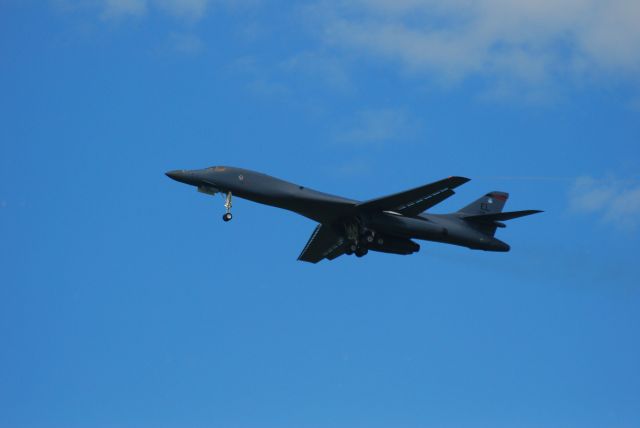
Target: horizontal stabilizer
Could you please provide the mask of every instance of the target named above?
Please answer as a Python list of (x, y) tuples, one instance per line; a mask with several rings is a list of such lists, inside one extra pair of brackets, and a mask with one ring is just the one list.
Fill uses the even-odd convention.
[(462, 218), (465, 220), (477, 221), (486, 222), (490, 222), (505, 221), (525, 216), (543, 212), (544, 211), (538, 210), (525, 210), (521, 211), (504, 212), (488, 214), (473, 215), (463, 216)]

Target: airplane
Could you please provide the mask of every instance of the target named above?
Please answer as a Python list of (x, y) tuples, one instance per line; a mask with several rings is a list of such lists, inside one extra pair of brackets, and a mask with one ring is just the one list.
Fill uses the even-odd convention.
[(444, 214), (429, 214), (424, 212), (453, 195), (453, 189), (469, 181), (466, 177), (454, 176), (394, 194), (364, 201), (359, 201), (324, 193), (261, 173), (245, 169), (227, 166), (215, 166), (207, 168), (192, 170), (175, 170), (164, 173), (175, 181), (195, 186), (199, 192), (211, 195), (221, 193), (225, 196), (223, 221), (227, 222), (232, 219), (231, 209), (233, 196), (295, 212), (319, 223), (298, 258), (301, 261), (316, 263), (324, 259), (332, 260), (344, 254), (362, 257), (370, 251), (407, 255), (417, 252), (421, 248), (413, 239), (451, 244), (486, 251), (506, 252), (510, 250), (510, 246), (494, 237), (497, 228), (505, 228), (504, 221), (542, 212), (537, 210), (502, 212), (509, 195), (500, 191), (492, 191), (454, 213)]

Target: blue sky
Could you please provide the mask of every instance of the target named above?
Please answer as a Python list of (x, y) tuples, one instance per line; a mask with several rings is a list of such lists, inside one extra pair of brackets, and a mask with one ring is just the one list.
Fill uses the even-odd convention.
[[(460, 427), (640, 427), (640, 268), (638, 264), (640, 213), (640, 8), (635, 1), (568, 0), (447, 2), (409, 0), (270, 2), (258, 0), (58, 0), (47, 2), (3, 0), (0, 11), (0, 427)], [(364, 200), (457, 174), (473, 179), (432, 212), (454, 211), (491, 189), (511, 192), (507, 209), (544, 209), (544, 214), (513, 221), (497, 235), (512, 246), (510, 254), (487, 253), (429, 243), (411, 257), (377, 254), (310, 265), (295, 260), (316, 225), (291, 213), (236, 199), (232, 223), (221, 222), (223, 200), (202, 195), (163, 176), (168, 169), (231, 165), (254, 169), (330, 193)]]

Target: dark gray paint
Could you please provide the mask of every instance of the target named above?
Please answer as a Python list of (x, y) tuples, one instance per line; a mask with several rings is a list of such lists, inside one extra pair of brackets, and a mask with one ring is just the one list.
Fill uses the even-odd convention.
[(440, 242), (488, 251), (509, 251), (510, 247), (493, 236), (496, 228), (505, 226), (501, 221), (541, 212), (533, 210), (505, 213), (501, 212), (509, 194), (502, 192), (491, 192), (455, 213), (447, 214), (425, 214), (424, 211), (454, 194), (452, 189), (470, 180), (463, 177), (452, 177), (392, 195), (362, 202), (320, 192), (254, 171), (239, 168), (219, 166), (197, 170), (179, 170), (167, 172), (167, 176), (180, 182), (195, 186), (201, 191), (212, 194), (218, 192), (276, 207), (292, 211), (320, 223), (312, 235), (299, 258), (304, 261), (317, 262), (325, 258), (331, 260), (345, 253), (362, 256), (369, 250), (401, 254), (410, 254), (419, 250), (419, 246), (412, 239)]

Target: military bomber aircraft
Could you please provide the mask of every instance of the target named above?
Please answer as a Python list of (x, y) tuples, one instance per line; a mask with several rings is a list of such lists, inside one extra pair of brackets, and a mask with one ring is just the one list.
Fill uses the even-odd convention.
[(344, 254), (361, 257), (367, 254), (368, 250), (406, 255), (419, 251), (420, 247), (413, 239), (432, 241), (457, 245), (479, 250), (505, 252), (510, 250), (510, 246), (494, 237), (497, 228), (505, 227), (504, 221), (541, 212), (537, 210), (502, 212), (509, 195), (499, 191), (490, 192), (454, 213), (446, 214), (428, 214), (424, 212), (453, 195), (453, 189), (469, 181), (468, 178), (454, 176), (398, 193), (361, 202), (320, 192), (254, 171), (233, 167), (217, 166), (203, 169), (170, 171), (165, 174), (174, 180), (194, 186), (202, 193), (213, 195), (221, 192), (225, 197), (223, 221), (231, 221), (232, 196), (237, 196), (245, 199), (295, 212), (319, 223), (297, 260), (316, 263), (324, 259), (332, 260)]

